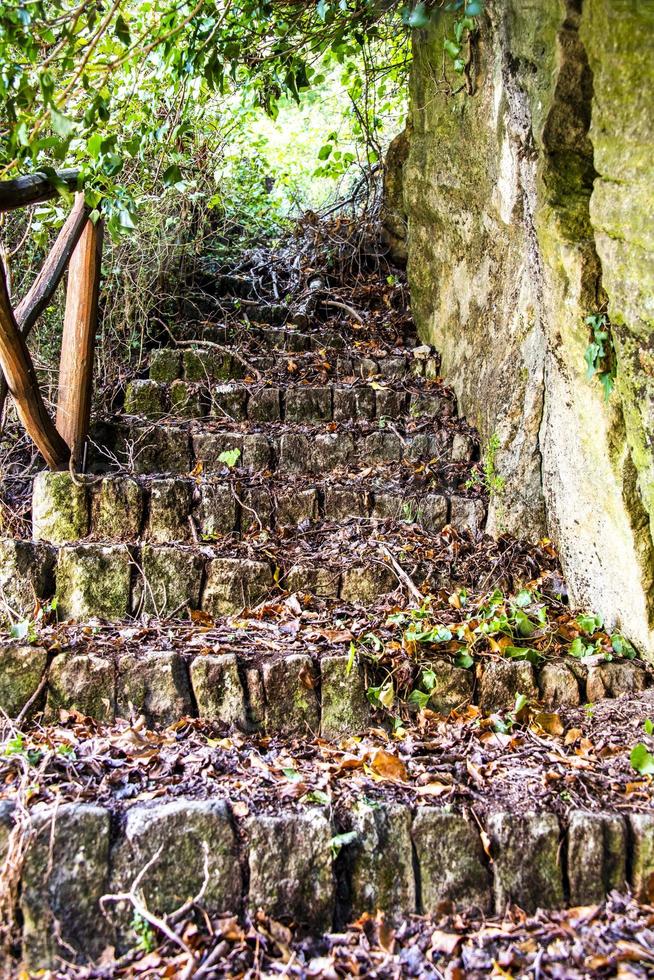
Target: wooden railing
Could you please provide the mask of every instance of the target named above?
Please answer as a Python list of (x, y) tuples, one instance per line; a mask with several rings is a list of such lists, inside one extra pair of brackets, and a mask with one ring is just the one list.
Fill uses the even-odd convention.
[[(8, 391), (14, 402), (19, 419), (51, 469), (60, 469), (80, 463), (88, 432), (91, 400), (94, 344), (97, 327), (98, 301), (103, 233), (102, 220), (92, 222), (82, 193), (77, 192), (71, 212), (27, 295), (13, 308), (8, 289), (6, 271), (0, 259), (0, 365), (3, 375), (0, 385), (0, 411)], [(41, 394), (36, 373), (26, 342), (29, 333), (40, 315), (49, 304), (67, 267), (68, 277), (58, 387), (56, 423), (51, 419)], [(57, 195), (57, 189), (46, 175), (36, 174), (0, 183), (0, 213), (45, 201)], [(62, 181), (73, 191), (77, 185), (77, 172), (64, 171), (57, 174), (58, 183)]]

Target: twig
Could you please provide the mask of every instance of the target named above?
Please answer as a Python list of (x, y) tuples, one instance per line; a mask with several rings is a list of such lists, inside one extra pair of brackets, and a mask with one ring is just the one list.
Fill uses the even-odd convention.
[(340, 309), (346, 312), (361, 325), (365, 325), (363, 318), (356, 311), (346, 304), (340, 301), (326, 299), (321, 301), (324, 306), (328, 306)]
[(380, 550), (390, 563), (399, 579), (405, 586), (413, 597), (420, 603), (424, 600), (424, 596), (418, 589), (413, 582), (410, 577), (397, 561), (386, 545), (380, 542), (376, 542)]

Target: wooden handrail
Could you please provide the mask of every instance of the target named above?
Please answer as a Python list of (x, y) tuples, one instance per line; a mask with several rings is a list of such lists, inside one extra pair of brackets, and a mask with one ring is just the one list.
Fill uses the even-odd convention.
[(35, 370), (30, 355), (11, 308), (3, 263), (0, 262), (0, 361), (21, 422), (51, 469), (59, 469), (67, 465), (70, 455), (69, 448), (57, 430), (48, 413), (42, 398)]
[[(3, 375), (0, 379), (0, 413), (9, 388), (20, 420), (50, 468), (57, 469), (76, 464), (81, 457), (89, 426), (94, 344), (96, 331), (103, 231), (102, 221), (91, 222), (83, 194), (78, 192), (72, 210), (33, 285), (14, 311), (11, 304), (4, 266), (0, 259), (0, 366)], [(67, 266), (69, 270), (59, 378), (57, 425), (51, 420), (42, 398), (34, 365), (26, 345), (26, 338), (38, 317), (49, 304)], [(38, 174), (0, 183), (0, 212), (47, 200), (57, 193), (56, 186), (44, 175)], [(77, 184), (77, 170), (57, 173), (57, 183), (63, 180), (70, 188)]]
[[(0, 213), (15, 210), (25, 206), (44, 202), (56, 197), (59, 192), (56, 185), (49, 176), (43, 173), (36, 173), (10, 180), (0, 182)], [(71, 192), (77, 189), (79, 171), (71, 169), (57, 172), (57, 181), (64, 184)]]

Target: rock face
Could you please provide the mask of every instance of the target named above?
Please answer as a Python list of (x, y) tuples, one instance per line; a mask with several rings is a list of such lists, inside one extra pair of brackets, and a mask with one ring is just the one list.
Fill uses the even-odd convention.
[[(436, 345), (442, 354), (443, 375), (454, 385), (462, 411), (479, 426), (485, 445), (497, 434), (496, 471), (506, 480), (504, 492), (492, 496), (488, 527), (536, 537), (548, 532), (558, 546), (574, 602), (590, 605), (654, 659), (654, 369), (653, 338), (654, 246), (651, 217), (654, 105), (650, 96), (654, 75), (654, 10), (650, 4), (620, 4), (612, 0), (569, 0), (527, 5), (516, 0), (488, 0), (478, 39), (472, 42), (470, 93), (444, 60), (456, 96), (442, 82), (443, 40), (453, 21), (444, 14), (432, 28), (415, 32), (406, 162), (395, 149), (388, 162), (397, 172), (389, 184), (388, 208), (398, 214), (397, 179), (403, 181), (403, 207), (408, 219), (408, 266), (413, 309), (422, 338)], [(599, 381), (586, 379), (585, 353), (592, 336), (584, 317), (608, 310), (617, 366), (616, 389), (606, 402)]]

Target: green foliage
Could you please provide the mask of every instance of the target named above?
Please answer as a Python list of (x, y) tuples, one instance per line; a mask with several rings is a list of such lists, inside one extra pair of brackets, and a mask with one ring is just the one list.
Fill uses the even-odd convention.
[(586, 316), (585, 321), (590, 331), (590, 341), (586, 349), (584, 356), (587, 367), (586, 375), (588, 380), (597, 377), (604, 391), (605, 400), (608, 400), (614, 387), (617, 370), (617, 362), (611, 332), (610, 324), (606, 313), (597, 313)]
[(48, 623), (56, 611), (58, 602), (55, 596), (50, 602), (39, 605), (33, 616), (16, 622), (11, 625), (9, 631), (11, 638), (25, 642), (29, 644), (37, 643), (39, 627)]
[(470, 489), (476, 486), (481, 486), (492, 496), (499, 497), (503, 494), (505, 487), (505, 478), (497, 474), (496, 463), (497, 455), (501, 447), (498, 433), (493, 433), (488, 442), (481, 465), (481, 473), (477, 467), (472, 476), (466, 483), (465, 488)]
[(218, 457), (218, 460), (226, 465), (230, 469), (234, 468), (240, 459), (241, 453), (240, 449), (224, 450)]
[(137, 940), (136, 947), (141, 950), (147, 953), (152, 952), (157, 946), (157, 940), (155, 931), (149, 922), (138, 913), (134, 913), (131, 923), (131, 927), (135, 934)]

